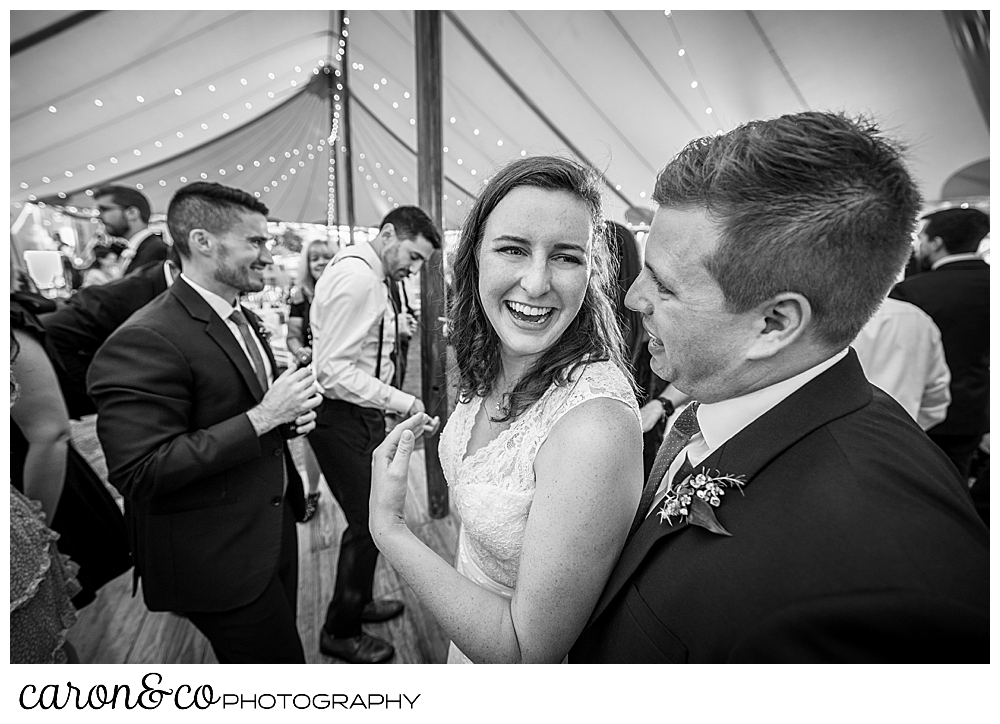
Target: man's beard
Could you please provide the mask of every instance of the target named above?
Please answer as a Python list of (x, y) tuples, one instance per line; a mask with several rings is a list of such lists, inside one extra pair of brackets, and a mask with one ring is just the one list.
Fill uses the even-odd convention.
[(249, 268), (238, 268), (228, 265), (226, 258), (217, 258), (218, 264), (213, 274), (214, 280), (242, 292), (254, 292), (261, 291), (264, 286), (263, 278), (259, 281), (251, 280)]
[(108, 235), (125, 239), (129, 238), (127, 225), (117, 226), (113, 226), (106, 223), (104, 225), (105, 231)]

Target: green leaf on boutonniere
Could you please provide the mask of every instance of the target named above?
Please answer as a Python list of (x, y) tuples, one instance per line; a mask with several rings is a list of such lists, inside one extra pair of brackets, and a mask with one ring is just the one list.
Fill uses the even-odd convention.
[(718, 521), (711, 506), (707, 503), (700, 499), (695, 497), (690, 501), (690, 510), (686, 521), (691, 525), (698, 525), (714, 533), (728, 536), (732, 536)]

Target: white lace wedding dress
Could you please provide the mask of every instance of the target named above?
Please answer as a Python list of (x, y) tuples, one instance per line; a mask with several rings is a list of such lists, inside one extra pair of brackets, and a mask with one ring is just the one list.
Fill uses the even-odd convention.
[[(535, 490), (534, 459), (552, 427), (565, 413), (587, 400), (605, 397), (625, 402), (639, 418), (639, 410), (631, 388), (622, 372), (611, 361), (587, 364), (566, 386), (555, 385), (496, 438), (470, 455), (466, 455), (474, 423), (483, 399), (475, 397), (468, 403), (457, 405), (441, 435), (439, 452), (451, 499), (462, 520), (456, 565), (458, 571), (481, 586), (509, 599), (516, 583), (525, 526)], [(452, 642), (447, 663), (472, 663)]]

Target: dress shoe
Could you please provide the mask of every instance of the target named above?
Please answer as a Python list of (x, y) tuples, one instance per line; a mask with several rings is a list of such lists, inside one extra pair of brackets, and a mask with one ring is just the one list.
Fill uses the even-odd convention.
[(325, 655), (341, 659), (350, 663), (363, 664), (383, 663), (388, 661), (394, 656), (394, 649), (392, 645), (385, 641), (367, 634), (363, 634), (357, 637), (343, 638), (334, 638), (321, 628), (320, 651)]
[(366, 623), (376, 623), (386, 621), (396, 617), (402, 614), (404, 609), (404, 604), (400, 601), (388, 599), (382, 599), (380, 600), (374, 600), (365, 605), (362, 611), (360, 618), (361, 622)]

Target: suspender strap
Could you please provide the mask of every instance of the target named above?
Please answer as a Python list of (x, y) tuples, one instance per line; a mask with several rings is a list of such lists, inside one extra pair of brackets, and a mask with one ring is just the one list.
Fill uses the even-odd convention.
[[(377, 359), (376, 367), (374, 377), (380, 381), (381, 364), (384, 338), (384, 312), (383, 312), (379, 326), (378, 340)], [(353, 258), (361, 261), (371, 269), (371, 265), (367, 260), (360, 256), (356, 255), (345, 255), (333, 262), (334, 264), (347, 258)], [(393, 300), (390, 293), (390, 301)]]

